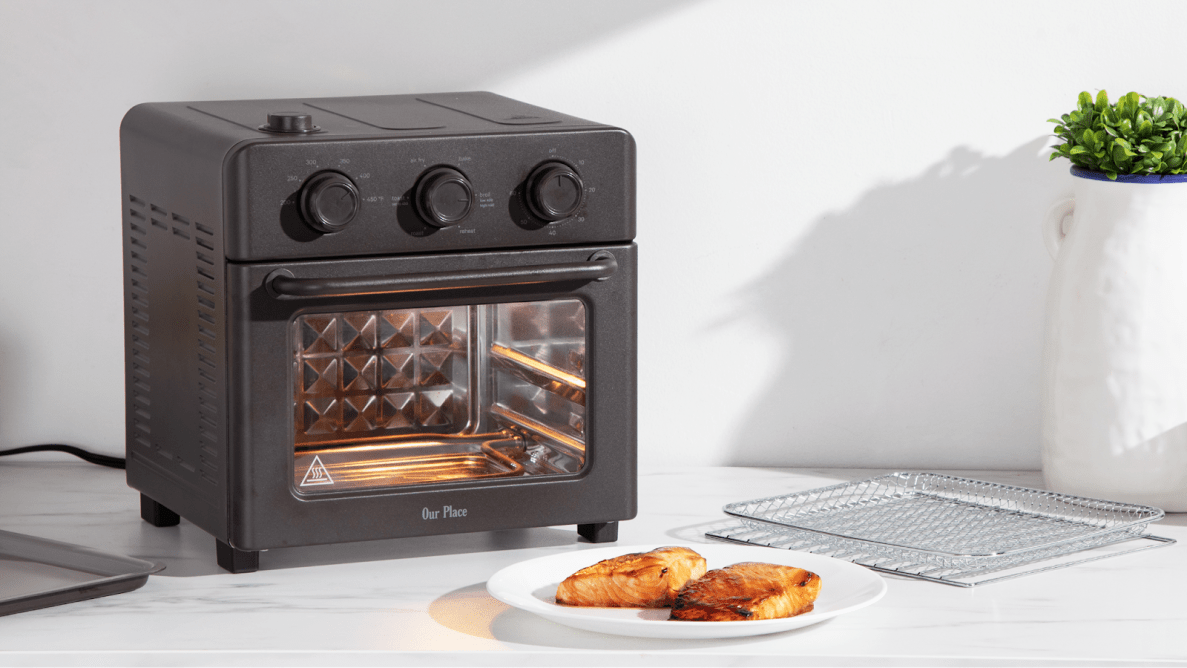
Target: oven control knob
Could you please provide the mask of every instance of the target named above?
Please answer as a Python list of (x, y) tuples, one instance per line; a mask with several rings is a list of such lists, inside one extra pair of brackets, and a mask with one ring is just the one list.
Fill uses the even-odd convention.
[(462, 173), (452, 168), (440, 167), (431, 170), (422, 176), (415, 189), (414, 198), (418, 214), (428, 223), (439, 228), (449, 227), (460, 223), (470, 214), (473, 206), (474, 193), (470, 183)]
[(351, 180), (342, 173), (326, 171), (315, 174), (309, 178), (302, 187), (299, 197), (299, 206), (303, 218), (312, 228), (325, 233), (331, 233), (343, 230), (354, 218), (360, 209), (360, 196), (357, 188)]
[(527, 202), (530, 210), (536, 217), (549, 222), (558, 221), (571, 216), (581, 207), (584, 189), (582, 180), (575, 170), (564, 163), (556, 162), (547, 162), (538, 166), (530, 175), (527, 182)]

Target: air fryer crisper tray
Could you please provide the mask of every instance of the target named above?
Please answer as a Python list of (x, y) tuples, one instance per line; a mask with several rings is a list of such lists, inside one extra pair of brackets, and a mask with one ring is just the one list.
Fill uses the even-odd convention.
[[(969, 582), (969, 577), (1006, 571), (1142, 538), (1162, 546), (1175, 541), (1142, 534), (1147, 524), (1163, 517), (1163, 511), (1153, 507), (1071, 496), (1057, 493), (929, 473), (899, 472), (861, 481), (727, 505), (723, 511), (739, 519), (743, 525), (709, 533), (714, 537), (832, 555), (885, 571), (966, 586), (990, 581)], [(1079, 561), (1116, 555), (1115, 549)], [(1025, 571), (1046, 570), (1051, 564)]]

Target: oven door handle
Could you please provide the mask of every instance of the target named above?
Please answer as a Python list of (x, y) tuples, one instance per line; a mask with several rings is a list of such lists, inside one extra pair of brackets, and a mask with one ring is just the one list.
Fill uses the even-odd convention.
[(605, 280), (617, 272), (618, 266), (613, 255), (606, 251), (598, 251), (588, 261), (504, 268), (340, 278), (296, 278), (288, 269), (279, 269), (269, 274), (264, 282), (265, 290), (277, 299), (298, 299), (346, 297), (502, 286)]

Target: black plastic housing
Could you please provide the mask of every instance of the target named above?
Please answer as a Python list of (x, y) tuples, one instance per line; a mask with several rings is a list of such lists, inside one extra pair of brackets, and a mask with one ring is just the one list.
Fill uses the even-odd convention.
[[(186, 518), (237, 550), (564, 524), (603, 524), (633, 518), (636, 511), (636, 345), (635, 156), (633, 139), (622, 129), (591, 123), (485, 92), (414, 96), (142, 104), (129, 111), (121, 127), (128, 483), (155, 503)], [(589, 335), (589, 462), (575, 475), (447, 483), (305, 497), (292, 490), (293, 420), (289, 324), (297, 313), (537, 300), (557, 297), (580, 298), (587, 306)], [(336, 297), (292, 297), (269, 291), (268, 280), (278, 273), (298, 279), (359, 279), (480, 270), (500, 271), (589, 261), (599, 252), (611, 254), (618, 267), (603, 280), (554, 280)], [(475, 190), (475, 206), (463, 223), (440, 229), (418, 216), (411, 195), (421, 174), (441, 165), (463, 172)], [(551, 223), (534, 218), (525, 202), (525, 181), (538, 164), (561, 161), (579, 172), (586, 188), (580, 209), (569, 218)], [(343, 174), (355, 184), (361, 200), (358, 212), (340, 231), (326, 233), (303, 221), (298, 200), (302, 185), (325, 170)], [(311, 114), (312, 132), (269, 132), (268, 115), (285, 113)], [(425, 522), (421, 510), (445, 505), (472, 509), (463, 517)]]

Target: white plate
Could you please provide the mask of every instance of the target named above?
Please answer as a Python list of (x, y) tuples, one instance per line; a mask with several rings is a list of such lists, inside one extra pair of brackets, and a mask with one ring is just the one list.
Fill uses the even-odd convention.
[(662, 545), (620, 546), (572, 551), (521, 562), (500, 570), (487, 583), (488, 592), (499, 601), (558, 623), (585, 630), (626, 636), (673, 639), (728, 638), (768, 634), (804, 627), (871, 605), (885, 594), (886, 584), (878, 574), (854, 564), (820, 555), (769, 548), (726, 544), (685, 545), (706, 557), (708, 569), (721, 568), (738, 562), (755, 561), (799, 567), (816, 573), (822, 580), (822, 589), (812, 611), (794, 617), (770, 620), (702, 622), (668, 620), (670, 609), (588, 608), (562, 606), (555, 603), (555, 593), (560, 582), (576, 571), (605, 559), (633, 552), (646, 552)]

